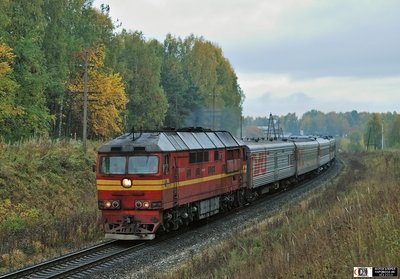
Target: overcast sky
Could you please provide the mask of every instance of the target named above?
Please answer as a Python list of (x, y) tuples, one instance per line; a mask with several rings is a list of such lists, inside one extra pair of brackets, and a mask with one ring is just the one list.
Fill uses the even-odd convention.
[(162, 42), (168, 33), (184, 38), (191, 34), (202, 37), (215, 43), (222, 48), (225, 57), (231, 62), (239, 79), (239, 83), (246, 96), (243, 112), (245, 116), (267, 116), (271, 113), (281, 115), (294, 112), (299, 116), (313, 108), (327, 113), (331, 111), (344, 112), (352, 110), (374, 112), (400, 112), (400, 0), (332, 0), (328, 1), (316, 0), (224, 0), (95, 0), (94, 6), (98, 7), (102, 3), (110, 5), (110, 15), (114, 21), (119, 20), (125, 29), (134, 31), (139, 30), (149, 39), (154, 38)]

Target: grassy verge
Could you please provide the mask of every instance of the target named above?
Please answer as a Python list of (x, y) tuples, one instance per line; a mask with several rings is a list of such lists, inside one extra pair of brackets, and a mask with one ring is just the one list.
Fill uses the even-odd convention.
[(400, 152), (379, 153), (381, 152), (345, 156), (346, 169), (329, 187), (298, 203), (287, 207), (277, 216), (265, 220), (256, 226), (249, 228), (229, 239), (205, 250), (189, 259), (183, 266), (164, 274), (158, 274), (156, 278), (351, 278), (354, 266), (400, 266)]
[(5, 272), (41, 261), (46, 258), (62, 254), (102, 238), (102, 233), (99, 227), (95, 181), (95, 175), (92, 171), (92, 165), (94, 165), (96, 145), (92, 143), (87, 154), (83, 153), (81, 143), (74, 141), (53, 141), (44, 139), (9, 145), (0, 144), (0, 273)]

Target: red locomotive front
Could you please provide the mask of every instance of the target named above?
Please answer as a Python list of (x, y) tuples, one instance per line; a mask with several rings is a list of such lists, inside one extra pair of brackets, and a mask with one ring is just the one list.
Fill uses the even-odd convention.
[(99, 207), (102, 211), (102, 216), (105, 223), (105, 227), (106, 237), (117, 239), (136, 239), (134, 233), (140, 233), (141, 238), (154, 238), (154, 232), (159, 228), (162, 218), (162, 189), (167, 183), (167, 179), (163, 179), (161, 173), (160, 154), (150, 154), (131, 152), (128, 155), (121, 152), (111, 152), (107, 154), (99, 153), (98, 160), (97, 188), (98, 190), (98, 203)]
[(230, 133), (199, 130), (181, 130), (179, 131), (161, 131), (136, 134), (126, 134), (104, 145), (99, 149), (96, 174), (98, 194), (98, 203), (102, 213), (106, 238), (119, 239), (153, 239), (157, 230), (161, 229), (165, 230), (176, 229), (180, 226), (209, 216), (231, 207), (244, 200), (245, 174), (244, 148)]

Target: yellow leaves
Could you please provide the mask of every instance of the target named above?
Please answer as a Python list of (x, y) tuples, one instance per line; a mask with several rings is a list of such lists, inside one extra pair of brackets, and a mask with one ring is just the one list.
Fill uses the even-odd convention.
[(23, 109), (20, 107), (15, 105), (14, 100), (14, 91), (17, 86), (16, 82), (11, 79), (8, 75), (12, 72), (12, 66), (13, 60), (15, 56), (12, 51), (12, 49), (5, 44), (0, 42), (0, 127), (0, 133), (3, 132), (4, 134), (7, 127), (4, 127), (4, 119), (14, 117), (23, 114)]
[(118, 74), (92, 73), (91, 80), (89, 83), (89, 88), (94, 91), (89, 98), (89, 121), (93, 134), (100, 137), (107, 138), (113, 136), (118, 133), (121, 133), (122, 129), (122, 118), (120, 113), (125, 107), (128, 101), (122, 82), (122, 77)]
[(200, 40), (195, 42), (192, 50), (189, 55), (188, 69), (192, 79), (200, 90), (200, 94), (210, 103), (212, 99), (212, 94), (215, 90), (217, 81), (217, 76), (216, 72), (217, 68), (217, 57), (215, 51), (215, 47), (209, 42)]
[[(128, 101), (120, 74), (104, 73), (99, 71), (99, 67), (103, 66), (105, 57), (105, 53), (104, 46), (101, 45), (97, 47), (85, 50), (79, 54), (82, 59), (88, 59), (88, 107), (88, 123), (89, 135), (104, 138), (108, 138), (122, 132), (122, 118), (121, 113), (124, 109)], [(84, 87), (82, 74), (69, 81), (68, 88), (70, 91), (78, 93), (82, 95)]]
[(12, 62), (15, 57), (16, 56), (12, 53), (12, 49), (5, 44), (4, 43), (0, 43), (0, 77), (4, 76), (11, 72), (11, 68)]
[(89, 72), (98, 68), (102, 67), (104, 64), (105, 56), (106, 54), (105, 49), (105, 45), (101, 44), (95, 47), (85, 49), (76, 53), (77, 57), (79, 57), (82, 61), (83, 63), (87, 58), (88, 68)]

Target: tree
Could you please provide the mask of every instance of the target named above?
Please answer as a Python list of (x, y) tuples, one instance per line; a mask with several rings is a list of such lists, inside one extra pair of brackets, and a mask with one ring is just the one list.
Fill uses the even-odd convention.
[(220, 129), (226, 129), (236, 133), (240, 124), (242, 105), (244, 99), (244, 95), (237, 82), (237, 78), (232, 67), (227, 59), (223, 57), (221, 49), (212, 43), (201, 38), (197, 38), (192, 35), (186, 38), (183, 43), (183, 67), (185, 78), (188, 83), (188, 87), (187, 94), (191, 110), (191, 114), (187, 116), (186, 125), (197, 126), (201, 125), (206, 127)]
[(315, 135), (324, 134), (326, 129), (325, 130), (324, 119), (324, 114), (321, 112), (316, 110), (312, 110), (308, 112), (307, 112), (302, 116), (301, 123), (301, 128), (306, 135)]
[(49, 79), (46, 89), (47, 105), (53, 120), (51, 130), (53, 135), (61, 136), (63, 134), (69, 134), (68, 130), (76, 130), (72, 122), (79, 122), (80, 118), (76, 115), (72, 115), (71, 105), (76, 105), (81, 103), (73, 97), (68, 95), (66, 91), (66, 86), (71, 74), (74, 79), (77, 73), (82, 73), (82, 61), (75, 57), (74, 54), (81, 49), (86, 49), (96, 45), (104, 45), (112, 54), (113, 24), (108, 14), (108, 10), (105, 5), (101, 11), (92, 8), (92, 1), (80, 0), (62, 0), (58, 1), (44, 0), (44, 4), (43, 8), (45, 15), (46, 22), (43, 46)]
[(223, 56), (221, 48), (214, 46), (214, 50), (216, 54), (217, 62), (218, 62), (216, 71), (217, 75), (217, 81), (215, 93), (221, 101), (214, 104), (214, 109), (220, 110), (221, 117), (218, 120), (218, 125), (214, 125), (216, 129), (225, 129), (238, 134), (238, 129), (240, 124), (242, 113), (242, 107), (244, 99), (244, 94), (238, 83), (238, 79), (229, 61)]
[(47, 134), (50, 118), (46, 107), (45, 100), (44, 89), (47, 82), (46, 67), (43, 53), (41, 49), (43, 39), (45, 22), (42, 9), (43, 1), (39, 0), (26, 1), (22, 0), (14, 0), (9, 2), (8, 10), (4, 11), (8, 18), (13, 18), (6, 24), (4, 37), (8, 45), (12, 47), (15, 54), (14, 65), (12, 74), (13, 78), (19, 86), (15, 93), (15, 101), (16, 105), (23, 108), (24, 112), (13, 118), (9, 125), (13, 132), (13, 138), (16, 139), (24, 138), (43, 134)]
[(388, 145), (389, 147), (400, 148), (400, 115), (395, 115), (395, 117), (391, 124), (389, 126), (387, 140), (388, 138)]
[(280, 127), (281, 127), (284, 133), (284, 134), (299, 135), (300, 135), (300, 125), (298, 117), (297, 118), (296, 113), (289, 113), (285, 116), (283, 116), (279, 118)]
[[(101, 68), (104, 64), (105, 56), (104, 46), (99, 46), (79, 53), (82, 59), (87, 59), (82, 56), (88, 55), (88, 63), (90, 66), (88, 72), (89, 79), (88, 86), (89, 97), (88, 114), (88, 136), (92, 138), (99, 138), (106, 139), (122, 132), (123, 128), (123, 112), (128, 101), (124, 89), (121, 76), (117, 74), (101, 72)], [(69, 82), (69, 89), (81, 96), (83, 95), (84, 83), (81, 73)], [(72, 107), (75, 115), (82, 115), (82, 105)]]
[(80, 11), (84, 1), (61, 0), (57, 1), (45, 0), (43, 7), (46, 21), (42, 46), (46, 62), (48, 78), (48, 82), (45, 89), (46, 103), (53, 121), (51, 123), (50, 132), (54, 135), (61, 136), (62, 130), (62, 122), (66, 98), (65, 94), (66, 88), (66, 84), (69, 78), (70, 72), (73, 72), (75, 61), (72, 57), (74, 51), (80, 48), (78, 40), (80, 34), (73, 34), (77, 29), (77, 25), (79, 21), (78, 11)]
[(12, 52), (11, 48), (6, 45), (7, 44), (0, 43), (0, 136), (9, 141), (12, 137), (13, 130), (9, 124), (11, 123), (13, 118), (18, 117), (23, 113), (23, 109), (15, 104), (15, 91), (18, 86), (16, 82), (11, 78), (12, 68), (12, 63), (15, 56)]
[(367, 148), (368, 149), (371, 145), (375, 150), (381, 148), (382, 138), (382, 124), (380, 115), (377, 113), (373, 113), (368, 122), (367, 121), (366, 129), (364, 135), (364, 143), (366, 144)]
[(131, 33), (124, 30), (118, 36), (122, 49), (120, 52), (117, 65), (125, 84), (125, 88), (129, 101), (127, 108), (128, 115), (127, 128), (144, 129), (154, 129), (163, 126), (168, 104), (163, 89), (160, 85), (161, 79), (160, 75), (162, 59), (163, 48), (161, 44), (155, 40), (147, 41), (143, 38), (143, 34), (139, 32)]
[(165, 93), (168, 100), (168, 109), (166, 114), (165, 123), (168, 126), (177, 128), (182, 127), (185, 119), (190, 113), (190, 98), (188, 95), (188, 82), (185, 78), (183, 67), (183, 41), (179, 38), (174, 38), (172, 35), (168, 34), (163, 45), (163, 59), (161, 69), (161, 85)]
[(353, 130), (349, 135), (349, 142), (348, 151), (353, 152), (358, 152), (362, 151), (362, 147), (363, 147), (361, 143), (362, 138), (362, 134), (357, 130)]

